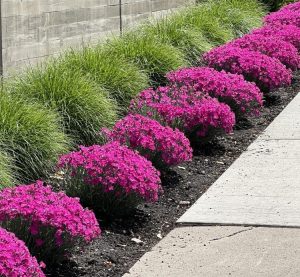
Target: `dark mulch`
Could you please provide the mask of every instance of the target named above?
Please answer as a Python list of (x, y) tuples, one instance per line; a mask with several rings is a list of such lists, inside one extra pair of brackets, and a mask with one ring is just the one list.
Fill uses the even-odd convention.
[[(129, 218), (112, 222), (100, 222), (103, 232), (102, 237), (94, 242), (83, 252), (75, 253), (69, 262), (64, 264), (60, 269), (56, 269), (52, 276), (72, 277), (79, 276), (100, 277), (109, 276), (121, 276), (128, 271), (133, 264), (147, 251), (148, 251), (174, 228), (176, 220), (199, 198), (250, 144), (270, 123), (294, 97), (300, 89), (300, 74), (298, 73), (292, 86), (275, 92), (281, 97), (272, 97), (273, 103), (264, 108), (260, 117), (247, 120), (240, 122), (231, 135), (219, 139), (204, 148), (195, 150), (195, 156), (192, 162), (187, 163), (168, 172), (163, 178), (164, 188), (164, 194), (156, 204), (144, 204), (137, 210), (136, 214)], [(133, 242), (132, 238), (140, 239), (142, 243)]]

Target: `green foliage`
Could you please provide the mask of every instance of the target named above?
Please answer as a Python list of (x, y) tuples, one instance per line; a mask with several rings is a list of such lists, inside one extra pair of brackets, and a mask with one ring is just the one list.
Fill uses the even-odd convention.
[(11, 158), (5, 152), (1, 150), (0, 153), (0, 189), (11, 186), (15, 184), (15, 177), (13, 172), (13, 168)]
[(98, 138), (97, 133), (102, 127), (109, 127), (113, 125), (117, 117), (116, 108), (113, 101), (108, 98), (106, 91), (78, 71), (71, 70), (64, 64), (56, 64), (52, 62), (43, 67), (40, 67), (30, 70), (23, 76), (17, 79), (11, 88), (12, 92), (22, 98), (28, 99), (32, 102), (36, 102), (40, 103), (48, 109), (56, 111), (60, 114), (65, 132), (71, 136), (76, 143), (86, 145), (95, 143)]
[(213, 46), (221, 45), (225, 43), (234, 38), (233, 30), (228, 28), (228, 26), (224, 26), (221, 22), (219, 18), (215, 17), (211, 12), (209, 3), (206, 3), (192, 6), (186, 10), (186, 11), (183, 15), (184, 24), (189, 28), (194, 30), (206, 38), (209, 43)]
[(120, 38), (115, 38), (108, 42), (106, 46), (109, 51), (106, 52), (110, 55), (113, 55), (117, 58), (125, 58), (126, 60), (135, 64), (148, 75), (151, 85), (155, 86), (164, 84), (165, 80), (165, 74), (170, 71), (186, 65), (187, 64), (181, 51), (170, 45), (159, 42), (155, 38), (148, 36), (137, 31), (132, 31)]
[(241, 36), (250, 32), (252, 29), (260, 27), (262, 24), (262, 18), (265, 14), (265, 7), (259, 2), (255, 0), (246, 0), (248, 1), (240, 0), (210, 0), (207, 5), (208, 13), (210, 13), (214, 18), (218, 18), (219, 21), (232, 31), (235, 37)]
[(17, 97), (1, 90), (0, 97), (0, 141), (1, 149), (9, 154), (12, 158), (14, 165), (17, 169), (16, 174), (22, 182), (32, 181), (47, 176), (55, 165), (59, 156), (67, 151), (69, 147), (69, 140), (60, 129), (59, 121), (55, 113), (45, 109), (38, 105), (26, 103)]
[(147, 76), (135, 65), (128, 62), (124, 59), (116, 55), (110, 55), (106, 49), (100, 45), (96, 48), (85, 47), (82, 51), (75, 51), (73, 50), (69, 52), (63, 57), (63, 61), (69, 69), (71, 69), (75, 72), (81, 72), (93, 79), (98, 86), (107, 90), (110, 96), (116, 100), (121, 108), (127, 108), (131, 99), (135, 97), (139, 92), (149, 86)]
[(195, 63), (203, 53), (209, 50), (213, 47), (203, 35), (194, 28), (189, 28), (185, 23), (184, 17), (183, 15), (184, 11), (180, 11), (170, 16), (167, 16), (159, 20), (156, 20), (150, 24), (144, 26), (143, 30), (148, 37), (152, 37), (157, 40), (163, 43), (169, 44), (180, 50), (185, 55), (185, 59), (189, 61), (190, 64), (195, 64)]

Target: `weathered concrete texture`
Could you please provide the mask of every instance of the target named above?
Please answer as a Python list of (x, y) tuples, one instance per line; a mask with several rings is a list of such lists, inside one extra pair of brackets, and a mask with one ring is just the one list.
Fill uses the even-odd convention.
[[(56, 55), (63, 49), (70, 47), (77, 47), (86, 44), (92, 44), (104, 39), (112, 33), (119, 33), (120, 27), (120, 17), (119, 0), (13, 0), (2, 0), (2, 23), (4, 72), (17, 70), (21, 67), (27, 64), (33, 64), (46, 57)], [(183, 5), (190, 2), (190, 0), (122, 0), (122, 18), (124, 27), (130, 26), (145, 18)]]
[(296, 229), (264, 228), (242, 227), (187, 227), (185, 228), (178, 228), (174, 230), (156, 246), (150, 252), (146, 253), (124, 277), (198, 277), (202, 276), (213, 277), (227, 276), (240, 277), (255, 277), (260, 276), (271, 277), (280, 277), (284, 276), (295, 277), (300, 276), (300, 230)]
[(300, 140), (300, 92), (293, 100), (269, 126), (263, 133), (259, 138), (260, 140), (269, 139), (277, 139)]
[(252, 144), (216, 182), (178, 221), (182, 223), (217, 224), (266, 225), (287, 226), (300, 226), (300, 140), (258, 140)]

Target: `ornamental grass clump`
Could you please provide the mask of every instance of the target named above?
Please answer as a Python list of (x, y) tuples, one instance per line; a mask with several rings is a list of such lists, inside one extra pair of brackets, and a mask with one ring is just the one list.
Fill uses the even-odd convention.
[(44, 277), (46, 276), (42, 271), (35, 257), (32, 257), (24, 242), (16, 237), (15, 234), (9, 232), (2, 228), (0, 228), (0, 276), (5, 277)]
[(238, 37), (248, 33), (251, 29), (256, 28), (262, 25), (262, 18), (265, 14), (265, 8), (259, 1), (253, 0), (220, 0), (216, 1), (212, 0), (214, 1), (209, 1), (208, 7), (209, 12), (213, 18), (219, 20), (221, 24), (226, 26), (229, 29), (233, 31), (235, 37)]
[(189, 88), (193, 91), (199, 91), (212, 97), (216, 98), (221, 102), (228, 104), (235, 113), (237, 117), (241, 117), (246, 114), (253, 115), (251, 114), (257, 115), (263, 104), (263, 96), (261, 92), (255, 84), (245, 81), (242, 75), (233, 74), (224, 72), (219, 72), (211, 68), (205, 67), (193, 67), (191, 68), (184, 68), (167, 74), (167, 78), (171, 85), (174, 85), (180, 87), (185, 86)]
[(178, 68), (187, 64), (187, 62), (184, 58), (184, 54), (178, 49), (169, 44), (163, 43), (154, 38), (153, 37), (138, 31), (132, 31), (119, 38), (113, 39), (107, 43), (106, 47), (109, 48), (108, 55), (113, 55), (117, 58), (121, 58), (138, 66), (141, 70), (147, 74), (151, 85), (156, 86), (165, 83), (165, 74), (170, 71)]
[(186, 11), (181, 11), (173, 13), (171, 16), (169, 15), (144, 26), (143, 31), (148, 37), (152, 36), (156, 40), (160, 41), (163, 43), (169, 44), (180, 50), (184, 55), (189, 64), (193, 64), (197, 62), (197, 58), (204, 53), (210, 50), (213, 46), (209, 42), (206, 37), (199, 32), (192, 28), (186, 25), (183, 19)]
[(221, 19), (217, 17), (210, 11), (210, 7), (211, 3), (205, 4), (206, 3), (197, 5), (190, 7), (183, 16), (184, 23), (187, 27), (196, 31), (209, 42), (212, 46), (216, 46), (221, 45), (225, 43), (234, 38), (234, 33), (233, 29), (229, 28), (222, 23)]
[(275, 39), (267, 36), (255, 34), (251, 34), (235, 40), (230, 43), (232, 46), (250, 50), (259, 52), (266, 55), (277, 59), (288, 68), (293, 70), (297, 70), (300, 66), (300, 57), (297, 48), (290, 43), (279, 39), (279, 38)]
[(72, 71), (76, 72), (78, 71), (92, 79), (99, 88), (104, 88), (108, 93), (110, 98), (115, 99), (122, 110), (127, 109), (130, 101), (142, 90), (148, 87), (148, 76), (140, 70), (137, 66), (116, 55), (110, 54), (109, 48), (101, 45), (93, 48), (89, 47), (84, 48), (82, 51), (77, 51), (71, 50), (64, 55), (61, 61), (63, 63)]
[(204, 55), (204, 59), (210, 67), (212, 67), (220, 71), (223, 70), (235, 74), (242, 74), (246, 80), (253, 82), (265, 93), (267, 93), (274, 89), (291, 84), (292, 75), (290, 70), (285, 67), (279, 60), (257, 52), (229, 45), (225, 45), (214, 49)]
[(130, 112), (141, 114), (157, 120), (162, 124), (177, 128), (183, 132), (192, 140), (196, 139), (204, 142), (218, 134), (231, 132), (235, 123), (235, 116), (228, 105), (221, 103), (216, 99), (206, 96), (201, 92), (193, 91), (186, 87), (179, 87), (181, 88), (175, 87), (160, 87), (155, 90), (150, 88), (140, 93), (140, 94), (136, 99), (132, 101), (130, 108)]
[(97, 130), (104, 127), (112, 127), (117, 118), (117, 108), (114, 102), (108, 97), (107, 92), (98, 86), (90, 79), (84, 76), (79, 71), (72, 71), (67, 65), (57, 63), (52, 62), (40, 67), (29, 70), (25, 75), (17, 79), (11, 86), (11, 92), (17, 95), (21, 99), (25, 99), (32, 102), (38, 102), (47, 108), (58, 112), (61, 118), (64, 130), (68, 134), (73, 138), (75, 142), (79, 144), (90, 145), (95, 143), (97, 138)]
[(12, 165), (19, 180), (23, 182), (31, 181), (48, 176), (54, 168), (59, 156), (65, 153), (69, 150), (70, 141), (68, 137), (62, 132), (59, 119), (56, 113), (37, 104), (31, 103), (27, 103), (22, 99), (1, 90), (0, 99), (0, 144), (2, 148), (11, 158)]
[(300, 27), (300, 15), (298, 11), (286, 10), (282, 11), (274, 12), (264, 17), (264, 24), (267, 26), (272, 26), (276, 27), (282, 25), (294, 25), (298, 27)]
[(150, 202), (158, 200), (159, 193), (161, 189), (160, 178), (160, 173), (153, 167), (151, 162), (134, 151), (124, 146), (117, 142), (111, 142), (102, 146), (96, 145), (89, 147), (85, 147), (81, 146), (79, 151), (70, 153), (61, 157), (58, 166), (65, 174), (65, 188), (68, 195), (79, 197), (82, 204), (91, 208), (97, 213), (109, 219), (113, 217), (120, 217), (130, 215), (139, 204), (145, 201)]
[(16, 178), (17, 178), (11, 157), (8, 156), (8, 154), (1, 150), (0, 153), (0, 190), (6, 187), (8, 187), (13, 186), (16, 182)]
[(297, 49), (299, 53), (300, 51), (300, 28), (294, 25), (281, 25), (276, 27), (272, 26), (265, 26), (261, 28), (253, 30), (252, 34), (266, 36), (270, 37), (275, 41), (278, 39), (288, 42), (295, 46)]
[(178, 165), (184, 162), (192, 159), (192, 148), (190, 147), (190, 143), (183, 133), (176, 129), (174, 131), (172, 128), (163, 126), (155, 120), (137, 114), (135, 115), (129, 115), (117, 122), (111, 131), (106, 130), (106, 135), (109, 140), (116, 141), (138, 151), (142, 155), (152, 162), (156, 167), (163, 170), (171, 166)]
[(11, 232), (15, 233), (18, 238), (22, 239), (26, 243), (30, 253), (48, 265), (60, 262), (66, 258), (76, 246), (81, 246), (91, 241), (100, 235), (100, 229), (94, 214), (92, 211), (87, 210), (82, 207), (77, 198), (71, 198), (67, 196), (62, 192), (57, 193), (52, 191), (51, 186), (43, 186), (42, 181), (38, 181), (34, 184), (28, 185), (23, 185), (13, 188), (6, 188), (0, 192), (0, 225)]

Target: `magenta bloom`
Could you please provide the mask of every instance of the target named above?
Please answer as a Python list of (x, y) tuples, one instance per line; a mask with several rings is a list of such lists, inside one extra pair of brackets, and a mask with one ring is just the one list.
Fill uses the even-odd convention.
[(168, 74), (167, 78), (171, 84), (178, 86), (185, 86), (190, 88), (195, 91), (200, 91), (210, 96), (218, 99), (218, 100), (227, 104), (238, 114), (248, 113), (251, 114), (258, 114), (261, 107), (263, 105), (262, 94), (256, 85), (245, 80), (242, 75), (233, 74), (224, 72), (219, 72), (211, 68), (205, 67), (194, 67), (190, 68), (186, 68), (175, 71)]
[(9, 232), (2, 228), (0, 228), (0, 275), (6, 277), (21, 277), (19, 276), (28, 277), (45, 277), (45, 275), (42, 271), (35, 257), (32, 257), (24, 242), (17, 238), (14, 234)]
[(265, 92), (287, 85), (290, 85), (292, 77), (291, 71), (286, 68), (279, 60), (257, 52), (229, 45), (225, 45), (214, 49), (205, 54), (204, 58), (210, 67), (213, 67), (218, 70), (225, 70), (225, 71), (237, 74), (242, 74), (246, 80), (255, 82), (260, 89)]
[(136, 114), (138, 115), (129, 115), (117, 122), (112, 130), (107, 133), (108, 140), (118, 141), (122, 144), (124, 144), (136, 150), (160, 168), (179, 164), (192, 159), (192, 149), (188, 140), (183, 133), (178, 130), (173, 130), (172, 128), (163, 126), (155, 120)]
[(265, 25), (269, 26), (288, 25), (294, 25), (298, 27), (300, 27), (300, 15), (299, 11), (287, 10), (281, 10), (277, 12), (274, 12), (264, 17), (264, 21)]
[[(81, 146), (79, 151), (70, 153), (61, 157), (58, 166), (66, 172), (67, 190), (69, 194), (77, 194), (86, 205), (91, 207), (104, 213), (109, 213), (113, 209), (119, 210), (119, 212), (127, 212), (122, 209), (121, 205), (129, 203), (128, 209), (132, 210), (141, 200), (148, 201), (156, 201), (161, 190), (159, 172), (153, 167), (151, 162), (134, 151), (125, 146), (121, 146), (118, 142), (112, 142), (102, 146), (96, 145), (89, 147), (85, 147)], [(111, 201), (110, 205), (104, 201)], [(106, 203), (108, 207), (104, 207)]]
[(156, 90), (152, 89), (148, 89), (140, 93), (138, 97), (131, 102), (130, 111), (133, 113), (139, 113), (156, 119), (164, 125), (168, 125), (174, 128), (177, 128), (185, 133), (189, 136), (196, 134), (200, 137), (204, 137), (220, 131), (227, 133), (231, 132), (235, 123), (235, 115), (226, 104), (218, 102), (218, 100), (205, 96), (202, 92), (192, 91), (190, 88), (182, 86), (183, 87), (160, 87)]
[(284, 6), (278, 11), (287, 11), (287, 10), (300, 12), (300, 2), (295, 2), (297, 3), (292, 3)]
[(30, 241), (34, 241), (33, 245), (28, 245), (31, 253), (37, 253), (36, 257), (45, 262), (47, 257), (43, 257), (43, 252), (47, 256), (50, 252), (52, 256), (47, 258), (55, 259), (55, 254), (59, 255), (61, 250), (65, 256), (65, 249), (70, 247), (81, 241), (89, 242), (100, 235), (100, 228), (93, 212), (85, 209), (81, 206), (78, 199), (68, 197), (62, 192), (57, 193), (52, 191), (50, 186), (44, 186), (40, 180), (36, 183), (31, 185), (22, 185), (17, 187), (4, 189), (0, 193), (0, 220), (2, 225), (15, 233), (20, 238), (33, 237)]
[(279, 39), (290, 43), (296, 47), (299, 52), (300, 50), (300, 28), (294, 25), (281, 25), (277, 26), (265, 26), (261, 28), (255, 29), (251, 34), (271, 37), (275, 42)]
[(230, 43), (232, 46), (259, 52), (266, 55), (277, 59), (288, 68), (293, 70), (297, 70), (300, 66), (300, 57), (297, 48), (290, 43), (279, 39), (279, 38), (275, 39), (273, 37), (256, 34), (251, 34), (235, 40)]

